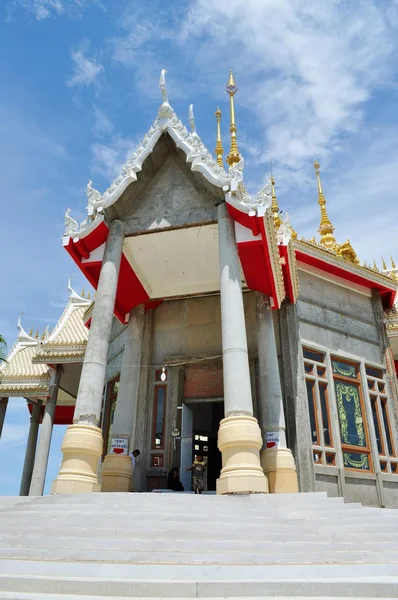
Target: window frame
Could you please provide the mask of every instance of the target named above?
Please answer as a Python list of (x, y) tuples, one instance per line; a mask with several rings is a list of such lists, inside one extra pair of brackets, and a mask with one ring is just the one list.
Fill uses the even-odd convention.
[[(391, 401), (388, 390), (388, 384), (386, 376), (386, 369), (381, 369), (372, 365), (364, 361), (363, 368), (363, 376), (366, 381), (366, 386), (368, 401), (372, 417), (372, 424), (375, 440), (374, 446), (375, 454), (375, 461), (377, 465), (377, 470), (384, 474), (395, 476), (398, 475), (398, 465), (397, 442), (393, 419), (391, 416)], [(375, 400), (377, 420), (381, 438), (382, 452), (379, 452), (373, 418), (372, 403), (372, 399)], [(382, 407), (384, 403), (385, 407), (385, 412), (387, 419), (387, 425), (393, 451), (391, 455), (389, 451), (385, 425)], [(378, 377), (368, 374), (368, 368), (381, 371), (382, 377)], [(379, 388), (379, 383), (383, 383), (383, 392)], [(369, 386), (369, 382), (373, 382), (373, 390)], [(397, 465), (394, 472), (392, 468), (392, 464)]]
[[(314, 460), (314, 465), (329, 466), (334, 467), (337, 463), (338, 448), (336, 444), (337, 439), (333, 425), (333, 416), (330, 398), (330, 394), (328, 374), (329, 370), (327, 362), (328, 358), (327, 354), (324, 350), (320, 350), (303, 343), (302, 346), (302, 355), (303, 365), (310, 364), (313, 366), (312, 373), (305, 372), (305, 367), (304, 369), (306, 385), (307, 405), (309, 400), (308, 395), (307, 381), (313, 383), (313, 400), (315, 419), (317, 440), (317, 444), (312, 444), (313, 459), (318, 456), (320, 460)], [(323, 416), (320, 390), (320, 386), (325, 386), (325, 392), (326, 408), (329, 428), (328, 428), (331, 444), (326, 446), (325, 442)], [(304, 357), (305, 350), (314, 354), (323, 356), (323, 362), (320, 362), (314, 358)], [(324, 371), (323, 375), (319, 375), (318, 370), (318, 366)], [(332, 463), (328, 462), (327, 457), (333, 456)], [(312, 441), (312, 429), (310, 433)]]
[[(372, 450), (372, 444), (369, 427), (368, 412), (363, 391), (363, 379), (361, 371), (362, 362), (340, 356), (331, 352), (329, 356), (331, 367), (331, 373), (333, 381), (334, 402), (337, 410), (337, 403), (335, 383), (337, 381), (358, 385), (358, 389), (365, 436), (366, 446), (360, 446), (344, 443), (341, 438), (340, 425), (340, 419), (337, 411), (337, 425), (340, 437), (340, 445), (343, 469), (347, 471), (367, 473), (374, 473), (374, 462)], [(369, 469), (357, 469), (354, 467), (348, 467), (344, 465), (344, 452), (350, 452), (354, 454), (367, 454), (368, 457)], [(356, 377), (345, 376), (334, 372), (333, 367), (333, 360), (355, 367)]]

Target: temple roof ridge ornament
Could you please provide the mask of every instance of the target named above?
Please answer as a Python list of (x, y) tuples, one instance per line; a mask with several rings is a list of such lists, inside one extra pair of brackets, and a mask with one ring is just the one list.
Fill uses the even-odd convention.
[(72, 288), (71, 283), (71, 277), (69, 277), (68, 282), (69, 299), (69, 303), (78, 304), (80, 304), (86, 306), (90, 304), (90, 300), (83, 297), (83, 295), (80, 295)]
[(18, 342), (25, 345), (27, 344), (31, 344), (36, 345), (37, 343), (37, 339), (31, 335), (28, 334), (24, 329), (21, 322), (21, 318), (24, 313), (22, 311), (18, 317), (17, 325), (18, 331), (16, 342)]

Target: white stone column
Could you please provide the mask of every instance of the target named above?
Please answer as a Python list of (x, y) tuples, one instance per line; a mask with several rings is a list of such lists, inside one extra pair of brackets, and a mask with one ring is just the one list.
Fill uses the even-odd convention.
[(29, 496), (39, 496), (43, 495), (52, 435), (57, 400), (60, 380), (62, 371), (62, 365), (57, 365), (51, 381), (49, 392), (49, 399), (47, 400), (40, 430), (39, 440), (36, 452), (34, 463), (33, 473), (29, 490)]
[(62, 444), (63, 458), (59, 474), (53, 485), (52, 493), (79, 493), (100, 491), (97, 474), (98, 462), (102, 452), (102, 432), (98, 426), (100, 417), (110, 335), (114, 310), (124, 236), (123, 222), (115, 220), (111, 225), (106, 244), (96, 296), (91, 324), (80, 381), (74, 416), (74, 424), (68, 427)]
[(218, 443), (219, 448), (222, 453), (222, 469), (217, 485), (217, 493), (221, 494), (250, 492), (259, 493), (268, 491), (267, 481), (260, 464), (259, 452), (262, 446), (261, 433), (257, 421), (253, 416), (253, 412), (243, 299), (242, 294), (240, 265), (235, 236), (234, 224), (228, 213), (224, 202), (217, 207), (219, 250), (220, 284), (224, 394), (225, 417), (220, 424)]
[(31, 483), (36, 451), (37, 441), (40, 421), (42, 408), (42, 401), (37, 399), (37, 402), (33, 404), (32, 414), (30, 420), (30, 424), (28, 437), (25, 454), (24, 464), (19, 495), (22, 496), (28, 496)]
[(270, 493), (298, 492), (297, 475), (293, 456), (286, 443), (286, 431), (282, 393), (272, 311), (269, 297), (257, 292), (256, 299), (258, 350), (260, 389), (260, 425), (263, 437), (263, 449), (261, 453), (261, 463), (268, 480)]
[[(125, 441), (131, 453), (134, 450), (138, 394), (141, 365), (141, 358), (144, 326), (145, 310), (144, 304), (132, 309), (125, 337), (125, 341), (119, 387), (112, 429), (112, 439), (118, 438)], [(111, 453), (105, 457), (102, 469), (102, 483), (101, 492), (127, 492), (133, 490), (133, 473), (131, 456), (113, 453), (111, 448)]]
[(0, 440), (4, 423), (8, 404), (8, 399), (9, 398), (5, 397), (4, 398), (0, 398)]

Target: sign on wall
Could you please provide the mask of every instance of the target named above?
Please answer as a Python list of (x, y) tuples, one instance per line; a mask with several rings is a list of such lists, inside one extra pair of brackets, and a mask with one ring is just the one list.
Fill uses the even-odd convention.
[(279, 432), (266, 432), (266, 448), (279, 448), (280, 443)]
[(128, 455), (128, 438), (116, 437), (112, 437), (111, 442), (111, 444), (110, 453), (114, 453), (120, 455)]

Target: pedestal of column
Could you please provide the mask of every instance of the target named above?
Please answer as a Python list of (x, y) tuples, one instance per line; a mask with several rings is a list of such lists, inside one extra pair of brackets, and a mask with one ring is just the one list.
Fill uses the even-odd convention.
[[(139, 306), (132, 310), (126, 332), (121, 374), (112, 430), (112, 439), (119, 438), (126, 440), (127, 445), (131, 453), (135, 448), (135, 442), (134, 435), (136, 420), (141, 362), (141, 358), (144, 324), (144, 306)], [(105, 456), (102, 468), (102, 481), (101, 492), (133, 492), (133, 468), (130, 456), (114, 453), (111, 445), (111, 452)]]
[(261, 433), (257, 421), (253, 416), (253, 412), (244, 310), (241, 283), (240, 264), (235, 237), (234, 224), (227, 211), (226, 203), (222, 203), (217, 208), (219, 249), (221, 314), (225, 418), (220, 423), (218, 446), (222, 454), (222, 468), (220, 477), (217, 481), (217, 494), (252, 493), (264, 493), (268, 491), (268, 484), (260, 463), (260, 451), (262, 444)]
[(42, 406), (42, 400), (37, 400), (33, 407), (30, 423), (28, 438), (26, 448), (23, 470), (19, 496), (28, 496), (31, 483), (35, 459), (37, 442), (40, 421)]
[(268, 480), (270, 493), (276, 493), (298, 492), (297, 476), (294, 459), (291, 451), (287, 448), (285, 420), (274, 327), (270, 299), (259, 292), (256, 296), (256, 305), (260, 390), (260, 424), (263, 436), (263, 449), (261, 453), (261, 463)]
[(80, 381), (74, 416), (74, 424), (68, 427), (62, 445), (63, 458), (59, 474), (53, 484), (52, 493), (79, 493), (100, 491), (97, 472), (103, 445), (102, 432), (98, 426), (100, 419), (108, 351), (124, 238), (122, 221), (112, 221), (106, 244), (93, 312), (91, 324)]

